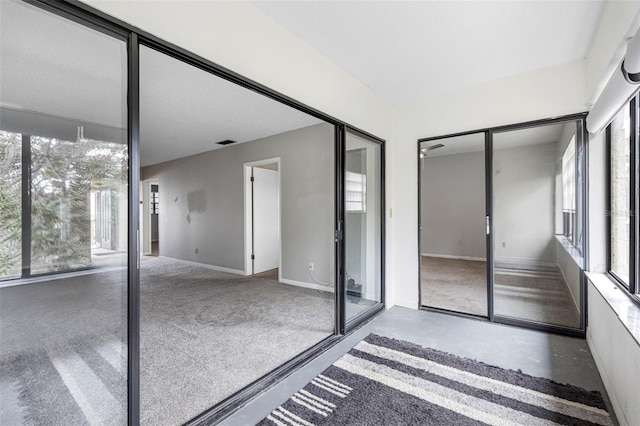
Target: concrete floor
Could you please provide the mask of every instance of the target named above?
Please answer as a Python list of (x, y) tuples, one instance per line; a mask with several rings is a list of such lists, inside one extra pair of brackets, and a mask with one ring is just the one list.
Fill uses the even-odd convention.
[(578, 386), (588, 390), (596, 390), (601, 392), (609, 404), (601, 379), (585, 340), (561, 336), (438, 313), (394, 307), (380, 315), (350, 335), (342, 341), (267, 391), (255, 398), (220, 424), (227, 426), (254, 425), (349, 350), (359, 341), (370, 333), (396, 338), (509, 369), (518, 370), (528, 374)]

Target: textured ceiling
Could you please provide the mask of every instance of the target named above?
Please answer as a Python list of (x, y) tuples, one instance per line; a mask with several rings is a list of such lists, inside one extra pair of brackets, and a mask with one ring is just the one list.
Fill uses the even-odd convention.
[(252, 1), (253, 5), (357, 78), (387, 100), (397, 104), (555, 65), (572, 62), (585, 57), (601, 12), (603, 1), (326, 1)]

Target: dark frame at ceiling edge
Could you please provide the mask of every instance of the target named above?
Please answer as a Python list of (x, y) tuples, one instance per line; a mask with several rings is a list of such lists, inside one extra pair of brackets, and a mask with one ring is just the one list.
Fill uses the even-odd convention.
[[(588, 267), (588, 178), (588, 135), (585, 124), (587, 112), (576, 113), (493, 127), (489, 127), (437, 136), (421, 138), (417, 140), (418, 168), (418, 289), (419, 298), (418, 303), (419, 309), (479, 320), (487, 320), (491, 322), (573, 337), (585, 338), (588, 314), (586, 278), (584, 272)], [(421, 143), (431, 141), (479, 133), (484, 133), (489, 143), (485, 139), (485, 148), (488, 146), (492, 148), (494, 134), (510, 131), (569, 122), (578, 121), (581, 129), (580, 136), (585, 153), (581, 171), (586, 182), (582, 188), (582, 218), (584, 226), (583, 256), (580, 290), (581, 299), (580, 328), (574, 328), (508, 317), (503, 317), (489, 311), (490, 316), (485, 317), (426, 306), (422, 304), (420, 275), (421, 271), (420, 253), (421, 247), (420, 229), (421, 223), (421, 180), (420, 160), (419, 156)], [(493, 312), (493, 291), (488, 301), (488, 307)], [(487, 264), (494, 259), (492, 251), (487, 253)], [(487, 213), (493, 213), (492, 203), (487, 206)], [(491, 216), (491, 238), (493, 238), (493, 216)], [(487, 282), (488, 287), (493, 287), (493, 279)], [(487, 184), (492, 180), (489, 175), (486, 180)], [(485, 187), (485, 193), (492, 192), (492, 187), (489, 192)], [(487, 152), (484, 159), (488, 157)], [(490, 201), (487, 195), (487, 202)]]
[[(175, 45), (76, 0), (20, 0), (29, 4), (118, 39), (127, 44), (127, 70), (128, 82), (127, 92), (128, 110), (129, 186), (129, 199), (128, 278), (128, 304), (127, 308), (128, 322), (128, 400), (127, 417), (129, 425), (138, 425), (140, 413), (139, 364), (139, 272), (138, 209), (131, 208), (139, 198), (139, 47), (143, 45), (189, 64), (231, 82), (331, 124), (344, 135), (345, 127), (382, 145), (381, 172), (383, 183), (385, 170), (384, 140), (372, 134), (315, 109)], [(259, 393), (264, 391), (344, 338), (345, 332), (344, 312), (336, 311), (336, 319), (342, 321), (336, 324), (335, 334), (330, 336), (193, 418), (186, 424), (212, 424), (224, 419)], [(370, 320), (384, 308), (383, 303), (365, 315), (357, 317), (358, 323), (350, 322), (349, 331)], [(344, 168), (336, 171), (336, 189), (341, 190), (335, 194), (337, 203), (344, 199)], [(381, 248), (382, 272), (382, 295), (384, 298), (384, 269), (385, 249), (384, 244)], [(344, 140), (337, 139), (333, 142), (344, 151)], [(381, 207), (385, 206), (385, 188), (382, 184), (381, 191), (382, 198)], [(385, 234), (383, 209), (381, 235), (384, 243)], [(343, 159), (336, 159), (338, 165), (344, 167)], [(344, 311), (344, 300), (338, 302)], [(336, 264), (336, 270), (341, 269), (341, 264)], [(336, 290), (341, 285), (337, 281)]]

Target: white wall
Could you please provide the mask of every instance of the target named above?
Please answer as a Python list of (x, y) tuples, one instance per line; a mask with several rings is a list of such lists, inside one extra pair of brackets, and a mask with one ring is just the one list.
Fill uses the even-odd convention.
[[(587, 330), (587, 340), (593, 356), (614, 409), (617, 418), (621, 426), (634, 426), (640, 424), (640, 405), (637, 400), (640, 393), (640, 342), (640, 333), (636, 332), (635, 339), (624, 323), (633, 323), (633, 312), (627, 311), (628, 318), (622, 317), (611, 307), (611, 298), (622, 297), (627, 298), (611, 282), (607, 282), (607, 278), (595, 276), (592, 281), (605, 281), (596, 284), (588, 279), (588, 301), (589, 323)], [(628, 304), (633, 303), (627, 299)]]
[(157, 179), (160, 187), (160, 251), (161, 255), (237, 271), (244, 271), (244, 163), (271, 158), (280, 157), (281, 188), (282, 258), (281, 277), (286, 280), (312, 284), (307, 267), (309, 262), (315, 262), (315, 275), (319, 281), (334, 283), (334, 239), (333, 232), (334, 208), (334, 127), (328, 124), (320, 124), (229, 147), (143, 168), (142, 179)]

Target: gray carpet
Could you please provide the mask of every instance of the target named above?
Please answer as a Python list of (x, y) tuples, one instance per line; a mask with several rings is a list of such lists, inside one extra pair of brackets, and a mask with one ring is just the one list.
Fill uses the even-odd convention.
[(554, 424), (577, 425), (614, 425), (602, 396), (598, 393), (509, 370), (499, 368), (432, 349), (426, 349), (414, 344), (371, 334), (268, 415), (259, 425), (425, 425), (531, 425)]
[(421, 256), (421, 281), (422, 305), (482, 316), (487, 316), (486, 261), (469, 261)]
[[(333, 294), (281, 284), (274, 280), (233, 275), (187, 265), (163, 258), (146, 257), (141, 263), (141, 402), (142, 424), (168, 425), (183, 423), (333, 332)], [(110, 425), (126, 424), (126, 312), (125, 271), (121, 270), (0, 289), (0, 424), (77, 425), (96, 423)]]
[[(494, 272), (494, 313), (498, 315), (575, 328), (579, 328), (579, 315), (568, 289), (559, 271), (528, 271), (497, 268)], [(421, 279), (422, 305), (483, 316), (487, 316), (486, 262), (455, 259), (450, 259), (422, 256), (422, 274)]]

